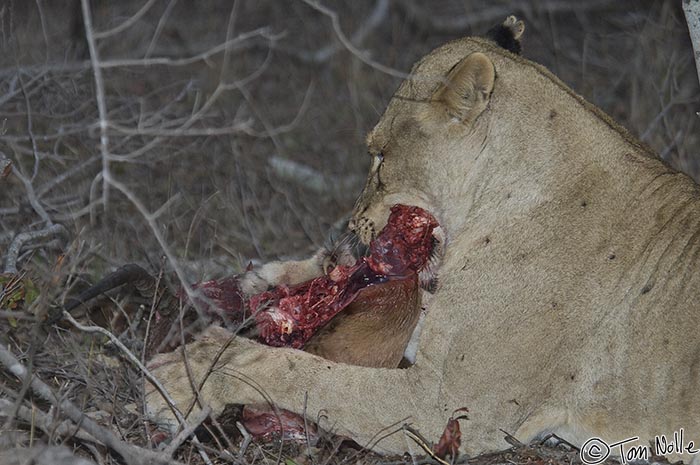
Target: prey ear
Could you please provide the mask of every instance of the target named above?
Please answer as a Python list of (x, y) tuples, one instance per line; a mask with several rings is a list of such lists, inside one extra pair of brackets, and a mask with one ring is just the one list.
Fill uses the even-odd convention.
[(457, 118), (466, 124), (470, 124), (486, 109), (494, 85), (495, 73), (493, 64), (489, 58), (482, 53), (476, 52), (467, 56), (450, 70), (444, 81), (433, 95), (433, 100), (444, 106), (448, 113), (453, 117)]
[(486, 34), (486, 38), (493, 40), (495, 42), (501, 47), (513, 53), (517, 54), (521, 54), (521, 41), (525, 28), (524, 22), (511, 15), (507, 17), (504, 22), (491, 28)]

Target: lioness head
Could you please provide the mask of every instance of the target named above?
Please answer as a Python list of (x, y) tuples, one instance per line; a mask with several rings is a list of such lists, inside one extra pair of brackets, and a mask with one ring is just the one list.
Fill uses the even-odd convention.
[[(471, 37), (451, 42), (435, 50), (417, 63), (394, 95), (381, 119), (368, 135), (367, 144), (372, 161), (366, 184), (355, 205), (349, 228), (365, 243), (371, 241), (386, 223), (391, 207), (396, 204), (416, 205), (431, 212), (440, 224), (436, 237), (449, 256), (451, 238), (466, 237), (465, 229), (480, 224), (473, 219), (497, 208), (503, 216), (522, 215), (543, 204), (554, 195), (562, 201), (570, 196), (583, 199), (588, 192), (585, 183), (577, 184), (570, 181), (591, 169), (591, 155), (601, 148), (596, 145), (601, 121), (611, 127), (629, 142), (626, 133), (601, 112), (573, 92), (545, 68), (515, 55), (523, 29), (521, 21), (510, 18), (491, 33), (492, 40)], [(607, 144), (610, 152), (618, 152), (619, 147)]]
[(454, 192), (446, 192), (443, 188), (456, 173), (468, 171), (472, 159), (477, 155), (488, 126), (488, 106), (495, 79), (494, 65), (486, 54), (479, 52), (466, 53), (458, 60), (450, 59), (454, 53), (444, 54), (441, 49), (426, 58), (415, 66), (409, 79), (402, 84), (379, 122), (367, 137), (368, 151), (372, 159), (366, 185), (355, 206), (351, 227), (363, 242), (369, 242), (386, 223), (390, 208), (396, 204), (417, 205), (439, 215), (443, 212), (445, 196), (453, 196)]
[(512, 55), (508, 50), (520, 52), (519, 40), (524, 30), (523, 23), (510, 16), (504, 23), (490, 31), (491, 40), (469, 38), (452, 42), (432, 52), (413, 67), (409, 77), (399, 88), (381, 119), (367, 137), (368, 151), (372, 159), (366, 185), (355, 206), (350, 228), (367, 244), (385, 224), (391, 207), (396, 204), (416, 205), (431, 211), (439, 220), (444, 230), (450, 226), (449, 216), (451, 208), (461, 208), (463, 217), (463, 205), (455, 206), (455, 201), (464, 198), (465, 192), (460, 190), (467, 182), (455, 182), (456, 177), (466, 178), (474, 162), (484, 149), (494, 118), (490, 105), (493, 94), (499, 91), (498, 70), (494, 63), (493, 55), (504, 56)]

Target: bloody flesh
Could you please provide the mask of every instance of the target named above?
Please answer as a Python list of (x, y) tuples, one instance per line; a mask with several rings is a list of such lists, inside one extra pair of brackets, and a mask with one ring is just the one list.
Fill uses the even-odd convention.
[(389, 281), (413, 278), (428, 263), (434, 243), (432, 233), (438, 223), (430, 213), (418, 207), (394, 205), (387, 224), (370, 245), (370, 256), (361, 258), (354, 266), (337, 266), (329, 274), (292, 287), (279, 286), (269, 291), (252, 296), (249, 301), (249, 307), (253, 310), (262, 341), (267, 345), (301, 348), (316, 332), (353, 301), (363, 289)]
[(318, 439), (318, 434), (316, 426), (312, 423), (306, 422), (303, 416), (281, 409), (272, 409), (267, 406), (259, 406), (247, 405), (243, 408), (241, 421), (247, 431), (255, 438), (269, 441), (276, 437), (282, 440), (288, 440), (300, 442), (309, 440), (314, 441)]
[[(354, 266), (337, 266), (327, 275), (291, 287), (283, 286), (246, 298), (240, 289), (238, 276), (199, 283), (193, 286), (204, 298), (196, 301), (198, 307), (211, 316), (225, 322), (240, 322), (252, 310), (263, 342), (269, 345), (301, 348), (315, 334), (351, 303), (369, 301), (376, 303), (372, 310), (388, 311), (410, 299), (411, 290), (418, 287), (418, 273), (426, 268), (434, 246), (432, 232), (439, 225), (432, 215), (419, 207), (394, 205), (387, 224), (370, 245), (370, 256), (361, 258)], [(278, 413), (246, 406), (241, 421), (254, 437), (268, 438), (275, 434), (281, 434), (287, 439), (306, 439), (308, 435), (315, 435), (315, 430), (306, 431), (304, 418), (283, 410)], [(448, 444), (444, 448), (459, 443), (459, 424), (454, 434), (452, 422), (451, 436), (440, 441)], [(391, 297), (384, 296), (382, 291), (387, 291)]]
[(244, 317), (245, 303), (245, 297), (240, 288), (239, 276), (232, 276), (226, 278), (215, 280), (201, 282), (192, 286), (193, 289), (198, 291), (206, 298), (202, 299), (196, 299), (196, 303), (210, 316), (220, 318), (225, 323), (242, 321)]

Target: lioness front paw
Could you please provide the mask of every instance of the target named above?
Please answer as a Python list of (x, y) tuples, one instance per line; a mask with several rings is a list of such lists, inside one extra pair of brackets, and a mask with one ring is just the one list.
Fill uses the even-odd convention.
[[(185, 417), (189, 414), (198, 414), (203, 406), (210, 407), (214, 416), (222, 412), (227, 403), (252, 403), (261, 399), (254, 389), (246, 388), (245, 383), (233, 383), (239, 376), (236, 370), (228, 367), (243, 366), (261, 358), (255, 355), (261, 346), (245, 338), (235, 337), (227, 330), (221, 327), (211, 326), (197, 337), (195, 341), (182, 348), (172, 352), (155, 356), (148, 364), (148, 369), (161, 384), (174, 403), (174, 407)], [(147, 382), (145, 388), (146, 417), (163, 429), (174, 431), (181, 425), (165, 398), (152, 383)], [(195, 396), (193, 386), (199, 390), (198, 402), (192, 407)]]

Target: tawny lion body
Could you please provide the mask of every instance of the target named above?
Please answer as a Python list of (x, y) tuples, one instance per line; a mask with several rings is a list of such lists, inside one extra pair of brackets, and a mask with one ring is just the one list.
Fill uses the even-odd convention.
[[(550, 431), (579, 446), (594, 435), (610, 443), (638, 435), (641, 444), (683, 428), (686, 440), (700, 444), (700, 207), (700, 189), (689, 177), (673, 171), (596, 108), (578, 96), (545, 69), (479, 38), (468, 38), (443, 45), (420, 61), (395, 95), (368, 139), (369, 151), (375, 157), (366, 186), (357, 203), (351, 226), (366, 243), (385, 225), (392, 204), (418, 205), (435, 215), (444, 233), (438, 288), (428, 303), (415, 364), (407, 369), (368, 368), (335, 363), (301, 351), (269, 348), (238, 337), (225, 349), (200, 394), (218, 412), (227, 403), (260, 403), (262, 390), (277, 406), (313, 417), (322, 409), (337, 430), (381, 452), (404, 452), (408, 444), (401, 433), (385, 436), (386, 428), (410, 422), (427, 437), (438, 439), (447, 418), (456, 408), (469, 407), (469, 420), (462, 423), (463, 451), (473, 454), (506, 447), (501, 428), (524, 442)], [(181, 355), (173, 352), (153, 360), (154, 372), (182, 409), (193, 398)], [(229, 335), (214, 327), (186, 348), (193, 375), (198, 382)], [(158, 419), (172, 418), (159, 395), (151, 390), (147, 398), (150, 413)]]

